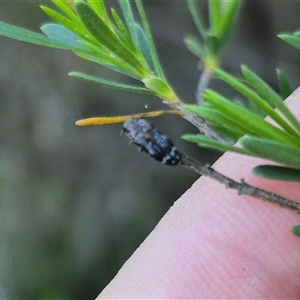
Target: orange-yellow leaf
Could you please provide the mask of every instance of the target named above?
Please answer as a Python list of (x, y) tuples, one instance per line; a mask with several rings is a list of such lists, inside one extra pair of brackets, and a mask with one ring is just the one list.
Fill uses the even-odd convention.
[(126, 121), (127, 119), (132, 118), (140, 118), (157, 117), (166, 114), (172, 114), (183, 115), (182, 111), (168, 110), (166, 111), (155, 111), (136, 114), (124, 116), (106, 117), (96, 117), (78, 120), (75, 124), (78, 126), (82, 126), (101, 125), (105, 125), (109, 124), (122, 123)]

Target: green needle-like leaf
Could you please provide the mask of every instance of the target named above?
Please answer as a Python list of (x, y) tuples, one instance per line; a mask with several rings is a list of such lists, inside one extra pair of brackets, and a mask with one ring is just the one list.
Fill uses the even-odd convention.
[(298, 49), (300, 49), (300, 39), (299, 37), (288, 34), (279, 34), (278, 37), (283, 40), (287, 43), (294, 47)]
[(147, 94), (154, 94), (152, 91), (143, 87), (139, 87), (123, 84), (122, 84), (112, 81), (96, 77), (81, 73), (82, 72), (70, 72), (69, 75), (73, 77), (83, 79), (92, 82), (101, 84), (115, 88), (127, 91), (134, 92), (142, 93)]
[[(129, 74), (130, 74), (131, 77), (138, 78), (140, 74), (137, 71), (137, 70), (118, 57), (113, 55), (104, 49), (96, 46), (88, 42), (84, 41), (80, 41), (80, 43), (91, 50), (90, 54), (76, 52), (77, 55), (83, 58), (88, 59), (95, 62), (99, 62), (101, 64), (105, 66), (113, 66), (118, 68), (124, 71)], [(100, 57), (100, 61), (95, 56), (97, 53)]]
[(40, 6), (43, 11), (51, 18), (73, 32), (77, 35), (84, 39), (88, 40), (91, 42), (99, 45), (99, 42), (92, 36), (89, 33), (84, 26), (83, 27), (80, 21), (76, 23), (57, 12), (49, 8), (44, 6)]
[[(213, 70), (216, 75), (235, 89), (255, 104), (274, 120), (283, 128), (289, 133), (298, 138), (298, 133), (278, 114), (271, 105), (260, 96), (254, 91), (233, 76), (227, 73), (219, 68), (214, 68)], [(251, 79), (248, 72), (245, 71), (245, 68), (242, 68), (243, 72), (245, 72), (248, 77), (247, 80)]]
[(242, 0), (237, 0), (233, 1), (223, 1), (221, 24), (219, 28), (218, 37), (219, 39), (221, 44), (224, 45), (232, 34), (237, 17), (241, 4)]
[(289, 135), (285, 132), (279, 129), (273, 125), (263, 120), (262, 118), (246, 109), (237, 105), (233, 103), (229, 100), (217, 93), (211, 90), (206, 90), (202, 97), (206, 100), (211, 103), (227, 118), (236, 123), (241, 127), (245, 128), (249, 133), (274, 140), (291, 145), (300, 145), (300, 141)]
[(102, 0), (88, 0), (88, 3), (99, 16), (100, 17), (101, 17), (106, 24), (109, 24), (109, 17), (108, 17), (104, 1)]
[(206, 53), (205, 52), (204, 45), (199, 41), (192, 37), (187, 37), (184, 41), (187, 47), (190, 51), (191, 52), (202, 60), (205, 61), (205, 57)]
[(137, 54), (132, 52), (115, 34), (99, 16), (95, 12), (88, 4), (81, 0), (75, 0), (75, 6), (76, 10), (81, 20), (90, 33), (105, 47), (125, 62), (129, 64), (138, 71), (141, 78), (144, 78), (150, 75), (151, 73), (146, 66), (145, 66), (136, 58)]
[(74, 12), (65, 2), (66, 1), (58, 0), (52, 0), (53, 3), (66, 15), (69, 19), (75, 23), (79, 24), (80, 23), (80, 19), (78, 17)]
[(186, 0), (187, 5), (190, 12), (192, 16), (194, 22), (202, 38), (204, 38), (206, 34), (206, 29), (203, 20), (204, 20), (199, 9), (196, 4), (198, 2), (195, 0)]
[(114, 9), (111, 10), (111, 11), (114, 19), (120, 32), (119, 38), (122, 39), (123, 42), (135, 53), (137, 53), (137, 50), (132, 38), (125, 25)]
[(291, 228), (291, 232), (296, 236), (300, 238), (300, 226), (293, 226), (295, 227)]
[(149, 77), (142, 80), (146, 87), (153, 91), (157, 96), (166, 101), (178, 101), (178, 99), (176, 95), (173, 91), (171, 87), (169, 86), (167, 82), (160, 78), (155, 76), (149, 76)]
[(255, 156), (271, 160), (287, 166), (300, 169), (300, 148), (294, 147), (290, 145), (276, 141), (274, 141), (257, 137), (249, 136), (244, 136), (239, 141), (243, 147)]
[(137, 36), (135, 30), (135, 22), (134, 17), (132, 11), (131, 5), (129, 0), (118, 0), (118, 2), (121, 8), (123, 16), (124, 16), (127, 27), (134, 42), (134, 44), (136, 44), (138, 43)]
[(210, 121), (216, 124), (220, 124), (221, 126), (226, 128), (231, 131), (240, 136), (244, 135), (248, 132), (242, 127), (228, 119), (219, 111), (215, 109), (209, 107), (196, 105), (185, 105), (184, 107), (209, 121)]
[(293, 88), (292, 88), (288, 78), (286, 74), (282, 71), (278, 69), (276, 70), (277, 74), (278, 84), (280, 92), (282, 99), (285, 99), (292, 94), (293, 90)]
[(138, 40), (138, 44), (139, 48), (152, 72), (158, 76), (155, 65), (151, 50), (146, 36), (142, 28), (137, 24), (136, 25), (136, 31)]
[(279, 110), (294, 127), (298, 132), (298, 133), (288, 124), (284, 121), (283, 123), (279, 118), (275, 119), (285, 130), (291, 134), (299, 137), (300, 129), (300, 123), (283, 102), (281, 97), (262, 79), (253, 72), (249, 70), (245, 65), (241, 67), (243, 74), (257, 92), (272, 105)]
[(293, 34), (293, 36), (300, 38), (300, 30), (296, 30)]
[(285, 181), (296, 182), (300, 182), (300, 170), (292, 168), (270, 165), (260, 165), (254, 168), (253, 169), (253, 173), (257, 176), (264, 178), (275, 180)]
[(207, 57), (214, 57), (218, 56), (220, 48), (221, 47), (220, 42), (216, 36), (210, 33), (207, 33), (205, 37), (205, 44), (207, 48), (208, 54), (207, 52)]
[(3, 36), (11, 38), (19, 41), (26, 42), (38, 45), (55, 48), (59, 49), (72, 50), (72, 51), (81, 50), (82, 52), (82, 46), (78, 47), (75, 47), (71, 46), (67, 43), (58, 42), (58, 40), (57, 39), (53, 39), (41, 34), (36, 33), (16, 26), (0, 22), (0, 36)]
[(77, 41), (81, 39), (78, 36), (63, 26), (56, 24), (46, 24), (41, 27), (41, 29), (44, 33), (46, 35), (50, 38), (56, 40), (62, 44), (68, 45), (69, 47), (75, 51), (77, 51), (80, 49), (83, 51), (89, 51), (88, 49), (79, 43)]
[[(141, 80), (139, 76), (135, 75), (134, 70), (124, 63), (122, 64), (119, 60), (118, 64), (120, 64), (120, 67), (115, 64), (110, 63), (105, 57), (101, 57), (98, 55), (94, 53), (76, 52), (74, 53), (79, 57), (84, 59), (101, 65), (111, 70), (119, 73), (137, 80)], [(129, 70), (126, 69), (129, 68)]]
[(218, 38), (217, 34), (219, 33), (220, 25), (221, 25), (222, 13), (221, 15), (222, 7), (222, 1), (220, 0), (208, 0), (209, 10), (209, 11), (210, 31), (212, 35), (214, 35)]
[(185, 140), (196, 143), (200, 146), (203, 147), (220, 151), (224, 152), (226, 151), (230, 151), (241, 154), (250, 155), (250, 154), (247, 150), (233, 146), (232, 146), (228, 144), (222, 143), (202, 135), (186, 134), (181, 137)]
[(166, 80), (158, 57), (153, 39), (150, 29), (149, 23), (147, 19), (145, 11), (141, 0), (135, 0), (136, 5), (142, 22), (142, 27), (146, 37), (149, 47), (155, 68), (155, 74), (164, 80)]

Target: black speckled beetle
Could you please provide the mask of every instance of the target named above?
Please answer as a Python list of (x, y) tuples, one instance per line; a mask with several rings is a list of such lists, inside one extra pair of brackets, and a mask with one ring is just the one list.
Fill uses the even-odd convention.
[(161, 133), (154, 127), (150, 123), (143, 119), (127, 119), (123, 125), (123, 131), (127, 137), (131, 140), (131, 142), (137, 145), (140, 151), (143, 151), (147, 153), (156, 160), (163, 163), (167, 165), (174, 166), (178, 164), (181, 160), (182, 155), (168, 138), (168, 137)]

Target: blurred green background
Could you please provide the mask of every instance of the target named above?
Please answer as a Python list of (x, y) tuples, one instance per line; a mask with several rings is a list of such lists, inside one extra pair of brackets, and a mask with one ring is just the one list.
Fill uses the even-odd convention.
[[(170, 167), (157, 163), (133, 146), (129, 147), (126, 137), (120, 137), (121, 125), (79, 128), (74, 125), (75, 120), (86, 117), (128, 114), (164, 108), (159, 99), (153, 97), (119, 91), (71, 78), (67, 74), (71, 71), (76, 70), (125, 82), (130, 80), (91, 63), (82, 60), (70, 53), (21, 43), (0, 37), (0, 88), (1, 92), (0, 117), (0, 299), (94, 299), (159, 221), (176, 199), (192, 185), (198, 176), (180, 167)], [(300, 2), (259, 2), (245, 1), (236, 37), (224, 58), (223, 67), (230, 71), (238, 72), (240, 63), (245, 63), (274, 85), (276, 78), (275, 68), (279, 67), (288, 72), (295, 87), (299, 85), (300, 53), (275, 37), (279, 32), (300, 29)], [(193, 103), (199, 72), (197, 58), (187, 51), (182, 41), (185, 36), (196, 33), (184, 0), (176, 1), (144, 1), (161, 60), (167, 75), (178, 93), (185, 102)], [(212, 163), (220, 155), (199, 148), (180, 139), (181, 134), (196, 130), (184, 120), (175, 116), (165, 116), (152, 121), (158, 128), (169, 136), (179, 148), (204, 163)], [(37, 31), (40, 24), (49, 21), (39, 8), (37, 1), (9, 2), (0, 0), (0, 20)], [(220, 91), (229, 93), (225, 87), (217, 82), (212, 85)], [(116, 1), (107, 1), (108, 5), (117, 7)], [(205, 12), (205, 1), (199, 1)]]

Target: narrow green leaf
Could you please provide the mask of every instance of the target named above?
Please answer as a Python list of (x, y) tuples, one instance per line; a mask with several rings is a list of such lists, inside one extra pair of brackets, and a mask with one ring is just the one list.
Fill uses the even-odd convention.
[(135, 92), (146, 94), (152, 94), (154, 93), (150, 90), (143, 87), (139, 87), (123, 84), (108, 80), (92, 76), (79, 72), (70, 72), (69, 75), (73, 77), (85, 80), (92, 82), (97, 83), (108, 86), (126, 91)]
[(81, 58), (101, 65), (111, 70), (119, 73), (137, 80), (140, 80), (140, 77), (131, 72), (125, 70), (124, 67), (119, 67), (114, 64), (110, 63), (105, 59), (100, 57), (99, 55), (91, 53), (79, 52), (74, 52), (77, 56)]
[(285, 105), (281, 104), (283, 103), (282, 99), (265, 81), (246, 66), (242, 64), (241, 69), (242, 73), (254, 89), (267, 101), (272, 105), (272, 107), (278, 108)]
[(289, 135), (285, 132), (279, 129), (273, 125), (265, 121), (260, 117), (244, 108), (237, 105), (233, 103), (229, 100), (217, 93), (211, 90), (206, 90), (203, 96), (205, 100), (213, 104), (225, 117), (238, 124), (239, 126), (244, 128), (253, 134), (256, 135), (274, 140), (291, 145), (300, 145), (300, 141)]
[(298, 37), (300, 38), (300, 30), (296, 30), (293, 34), (293, 36)]
[(121, 8), (123, 16), (124, 16), (127, 27), (134, 42), (134, 44), (138, 44), (137, 37), (135, 30), (135, 22), (134, 17), (132, 11), (131, 5), (129, 0), (118, 0), (118, 2)]
[(137, 24), (136, 25), (136, 30), (138, 41), (139, 48), (145, 59), (148, 65), (154, 74), (158, 76), (160, 74), (157, 74), (155, 66), (153, 56), (152, 58), (152, 53), (147, 39), (145, 34), (142, 28)]
[(240, 9), (242, 0), (236, 0), (234, 1), (222, 1), (222, 5), (223, 5), (222, 9), (222, 13), (221, 24), (219, 28), (218, 37), (222, 46), (223, 48), (228, 39), (232, 34), (232, 32), (235, 26), (234, 26), (236, 22)]
[(202, 135), (186, 134), (181, 137), (185, 140), (196, 143), (200, 146), (203, 147), (220, 151), (224, 152), (226, 151), (230, 151), (241, 154), (250, 155), (249, 152), (244, 149), (220, 142)]
[(59, 42), (67, 46), (75, 51), (89, 51), (89, 50), (79, 43), (78, 44), (79, 37), (71, 31), (66, 28), (63, 26), (56, 24), (52, 23), (54, 24), (49, 23), (51, 24), (46, 24), (42, 26), (41, 25), (41, 29), (44, 33), (46, 35), (50, 38)]
[(255, 175), (264, 178), (275, 180), (285, 181), (296, 182), (300, 182), (300, 170), (292, 168), (270, 165), (259, 165), (252, 170)]
[(300, 238), (300, 224), (299, 226), (295, 226), (291, 228), (291, 231), (295, 236)]
[(294, 127), (298, 131), (296, 132), (288, 123), (281, 121), (279, 118), (275, 119), (287, 132), (299, 138), (300, 128), (300, 123), (283, 102), (281, 97), (262, 79), (257, 75), (245, 66), (241, 66), (242, 72), (245, 77), (259, 94), (281, 112), (286, 118)]
[(184, 41), (186, 45), (190, 52), (191, 52), (202, 60), (205, 61), (205, 57), (206, 55), (205, 50), (201, 42), (192, 37), (187, 37)]
[[(227, 73), (219, 68), (213, 68), (213, 70), (216, 75), (243, 95), (248, 99), (254, 103), (275, 121), (283, 128), (288, 132), (294, 136), (298, 136), (294, 129), (281, 117), (279, 113), (274, 110), (272, 106), (254, 91), (233, 76)], [(245, 68), (243, 68), (243, 72), (245, 72)], [(249, 75), (247, 79), (251, 77)]]
[(220, 44), (218, 38), (212, 34), (208, 33), (207, 33), (205, 37), (205, 44), (207, 48), (208, 54), (207, 52), (207, 57), (214, 57), (218, 56), (220, 48)]
[(95, 12), (90, 6), (81, 0), (75, 0), (75, 7), (78, 14), (81, 20), (90, 33), (104, 46), (125, 62), (129, 64), (138, 71), (141, 78), (149, 76), (150, 72), (136, 57), (130, 50), (115, 34)]
[(69, 19), (75, 23), (80, 23), (80, 19), (78, 17), (74, 12), (65, 2), (66, 1), (58, 0), (52, 0), (53, 3), (66, 15)]
[(276, 70), (277, 74), (278, 84), (280, 91), (281, 96), (284, 100), (285, 99), (292, 94), (293, 90), (290, 83), (288, 78), (287, 76), (282, 70), (278, 69)]
[(99, 43), (94, 37), (90, 35), (88, 31), (82, 26), (81, 22), (75, 23), (62, 15), (53, 10), (49, 8), (44, 6), (40, 6), (41, 9), (51, 18), (73, 32), (77, 35), (84, 39), (86, 39), (93, 43), (94, 43), (99, 45)]
[(209, 107), (196, 105), (185, 105), (184, 107), (209, 121), (219, 124), (223, 127), (224, 127), (235, 133), (237, 133), (240, 137), (248, 133), (243, 127), (241, 127), (237, 124), (226, 118), (221, 112)]
[(222, 1), (218, 0), (209, 0), (208, 2), (209, 8), (209, 12), (210, 30), (211, 34), (217, 37), (216, 35), (219, 33), (219, 29), (220, 29), (222, 15), (221, 13), (222, 5)]
[(103, 0), (88, 0), (88, 3), (99, 16), (100, 17), (102, 18), (105, 23), (109, 26), (109, 18), (107, 14), (106, 8)]
[(142, 21), (142, 25), (149, 47), (151, 54), (155, 67), (156, 72), (155, 73), (159, 75), (158, 76), (164, 80), (166, 80), (158, 57), (153, 39), (150, 29), (149, 23), (147, 19), (145, 11), (141, 0), (135, 0), (135, 3), (137, 7), (141, 21)]
[[(91, 54), (98, 54), (101, 58), (101, 62), (102, 60), (104, 61), (103, 65), (110, 65), (115, 66), (129, 73), (133, 76), (139, 78), (139, 72), (134, 68), (130, 65), (128, 64), (118, 57), (113, 55), (104, 49), (96, 46), (88, 42), (84, 41), (80, 41), (81, 44), (88, 48), (94, 53)], [(85, 55), (81, 55), (82, 59)]]
[(194, 22), (202, 38), (204, 38), (206, 34), (206, 28), (205, 28), (203, 20), (204, 20), (201, 14), (199, 7), (197, 7), (196, 3), (198, 2), (195, 0), (186, 0), (187, 5), (190, 12), (192, 16)]
[(215, 131), (219, 133), (219, 135), (225, 138), (226, 140), (231, 141), (230, 144), (234, 144), (242, 135), (238, 133), (227, 128), (220, 124), (214, 123), (208, 121), (208, 123)]
[(111, 11), (114, 19), (120, 32), (120, 34), (119, 36), (122, 40), (132, 51), (136, 53), (137, 50), (132, 38), (125, 25), (114, 9), (111, 10)]
[(44, 35), (40, 34), (12, 25), (1, 22), (0, 23), (0, 36), (4, 36), (10, 38), (20, 41), (48, 47), (67, 50), (71, 50), (73, 51), (78, 50), (82, 50), (82, 47), (77, 48), (75, 47), (71, 47), (68, 44), (59, 42), (55, 39), (50, 38)]
[(278, 37), (283, 40), (290, 45), (300, 50), (300, 38), (289, 34), (279, 34)]
[(149, 76), (149, 77), (142, 80), (146, 87), (153, 91), (157, 96), (166, 101), (178, 101), (178, 99), (176, 95), (166, 81), (158, 77), (153, 76)]
[(239, 141), (244, 148), (256, 156), (274, 161), (287, 166), (300, 169), (300, 148), (294, 147), (280, 142), (252, 136), (243, 136)]

